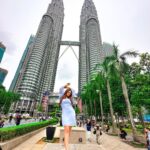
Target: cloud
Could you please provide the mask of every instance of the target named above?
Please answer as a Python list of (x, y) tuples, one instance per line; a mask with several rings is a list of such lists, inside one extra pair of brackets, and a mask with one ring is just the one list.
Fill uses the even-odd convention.
[[(71, 82), (71, 87), (77, 91), (78, 91), (78, 61), (74, 55), (71, 49), (69, 48), (60, 59), (58, 63), (58, 66), (56, 78), (55, 87), (54, 91), (58, 91), (59, 88), (63, 85), (69, 82), (70, 84)], [(74, 47), (72, 48), (76, 51), (77, 57), (78, 55), (78, 48)], [(62, 46), (60, 52), (60, 56), (64, 50), (64, 47)]]
[[(97, 11), (100, 23), (100, 28), (101, 32), (102, 40), (110, 43), (114, 42), (119, 45), (119, 49), (121, 50), (121, 53), (129, 49), (141, 50), (138, 52), (149, 51), (150, 53), (150, 45), (149, 41), (150, 37), (150, 29), (149, 31), (150, 22), (148, 18), (150, 17), (150, 0), (129, 0), (125, 1), (115, 0), (93, 0), (95, 4)], [(45, 13), (49, 3), (52, 1), (48, 0), (31, 0), (22, 1), (16, 0), (12, 1), (6, 0), (1, 3), (0, 16), (1, 23), (0, 26), (0, 41), (2, 41), (7, 48), (6, 51), (7, 55), (5, 55), (2, 61), (5, 62), (5, 66), (7, 70), (8, 67), (9, 73), (5, 82), (6, 88), (10, 84), (11, 80), (18, 65), (20, 59), (30, 34), (35, 34), (41, 18), (44, 13)], [(65, 14), (64, 22), (63, 35), (62, 40), (71, 40), (79, 41), (79, 28), (80, 20), (81, 8), (83, 4), (84, 0), (64, 0)], [(75, 86), (76, 90), (78, 86), (78, 63), (72, 52), (70, 48), (60, 60), (58, 64), (58, 68), (57, 72), (55, 85), (57, 90), (61, 86), (67, 82), (71, 82), (72, 86)]]

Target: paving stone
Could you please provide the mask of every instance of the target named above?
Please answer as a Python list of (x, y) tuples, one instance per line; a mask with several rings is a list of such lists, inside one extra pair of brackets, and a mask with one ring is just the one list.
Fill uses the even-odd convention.
[[(86, 144), (70, 144), (70, 150), (147, 150), (144, 148), (135, 148), (123, 142), (119, 137), (115, 136), (111, 136), (104, 133), (103, 134), (100, 138), (101, 138), (101, 145), (99, 145), (96, 143), (96, 139), (95, 135), (92, 134), (91, 137), (91, 142), (87, 141)], [(19, 145), (14, 149), (12, 150), (63, 150), (64, 146), (63, 144), (59, 143), (55, 144), (51, 143), (38, 142), (42, 139), (41, 138), (45, 137), (46, 130), (45, 132), (45, 130), (30, 138), (26, 141), (23, 143)]]

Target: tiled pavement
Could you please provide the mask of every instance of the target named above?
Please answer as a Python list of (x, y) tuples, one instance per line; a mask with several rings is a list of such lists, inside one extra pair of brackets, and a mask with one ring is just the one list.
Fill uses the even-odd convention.
[[(104, 133), (103, 134), (101, 137), (101, 145), (98, 145), (96, 144), (94, 135), (92, 135), (92, 140), (91, 142), (87, 142), (87, 144), (70, 144), (70, 150), (145, 150), (147, 149), (135, 148), (125, 143), (119, 139), (119, 137), (110, 136)], [(39, 140), (43, 137), (45, 137), (45, 130), (32, 137), (17, 147), (12, 150), (63, 150), (63, 148), (64, 148), (62, 144), (59, 144), (45, 143)]]
[[(106, 150), (101, 148), (103, 147), (98, 145), (93, 144), (71, 144), (70, 146), (70, 150)], [(43, 150), (64, 150), (64, 147), (60, 144), (47, 144), (44, 148)]]

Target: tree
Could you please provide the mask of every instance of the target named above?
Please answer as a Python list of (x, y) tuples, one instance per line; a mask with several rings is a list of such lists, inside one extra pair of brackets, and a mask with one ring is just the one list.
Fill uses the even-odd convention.
[(139, 56), (141, 57), (140, 62), (140, 64), (145, 73), (148, 73), (149, 75), (150, 71), (150, 54), (148, 53), (143, 53)]
[(7, 114), (9, 111), (10, 107), (12, 103), (17, 101), (20, 100), (20, 94), (8, 91), (9, 92), (5, 92), (4, 96), (5, 94), (4, 98), (5, 102), (3, 106), (3, 110), (4, 114)]
[(125, 110), (126, 110), (126, 107), (123, 94), (122, 91), (121, 85), (121, 81), (119, 80), (117, 79), (119, 78), (111, 78), (110, 81), (110, 85), (113, 90), (112, 93), (113, 104), (112, 102), (113, 105), (114, 113), (116, 117), (116, 120), (118, 124), (118, 126), (120, 125), (119, 122), (119, 117), (121, 117), (123, 122), (124, 122), (124, 118), (127, 114)]
[(12, 103), (18, 101), (20, 98), (20, 94), (8, 91), (5, 90), (5, 87), (1, 86), (0, 87), (0, 112), (2, 112), (6, 114), (9, 112), (10, 107)]
[(0, 85), (0, 90), (6, 91), (4, 86), (2, 85)]
[(144, 54), (141, 54), (140, 57), (140, 64), (136, 63), (132, 63), (130, 67), (129, 74), (131, 79), (129, 83), (130, 90), (131, 96), (131, 101), (132, 105), (133, 105), (138, 109), (136, 109), (140, 117), (141, 122), (143, 126), (143, 130), (145, 127), (143, 116), (143, 108), (146, 108), (150, 106), (150, 74), (146, 72), (149, 70), (147, 69), (145, 69), (149, 67), (148, 65), (146, 68), (146, 66), (148, 63), (148, 59), (145, 60), (145, 63), (143, 59), (149, 55), (148, 53)]
[(114, 113), (112, 105), (112, 97), (110, 85), (110, 79), (112, 76), (116, 76), (116, 74), (113, 69), (113, 66), (111, 65), (109, 65), (112, 59), (111, 57), (106, 57), (103, 63), (102, 64), (98, 64), (97, 63), (96, 68), (99, 68), (104, 77), (104, 79), (106, 82), (107, 89), (109, 102), (110, 112), (112, 123), (112, 131), (113, 133), (117, 133), (115, 120), (114, 117)]
[(98, 91), (99, 97), (100, 110), (101, 114), (100, 112), (101, 118), (101, 123), (103, 128), (103, 121), (104, 123), (103, 118), (104, 118), (103, 107), (102, 92), (102, 90), (104, 86), (104, 82), (103, 77), (100, 71), (99, 73), (98, 73), (91, 77), (93, 78), (91, 79), (96, 88), (95, 87), (96, 91), (97, 93)]
[(128, 51), (119, 56), (119, 53), (118, 46), (117, 46), (114, 44), (113, 43), (114, 59), (112, 56), (112, 60), (110, 64), (112, 65), (114, 69), (116, 69), (119, 74), (121, 81), (122, 89), (126, 104), (129, 117), (130, 122), (131, 124), (133, 136), (134, 140), (136, 140), (136, 130), (134, 122), (132, 113), (131, 106), (129, 99), (127, 86), (125, 80), (125, 73), (127, 70), (129, 65), (126, 62), (126, 57), (128, 56), (132, 56), (136, 57), (138, 54), (134, 51)]
[(91, 115), (92, 115), (92, 106), (91, 97), (92, 99), (91, 94), (91, 87), (90, 83), (86, 83), (88, 84), (84, 85), (84, 87), (83, 87), (81, 96), (83, 100), (86, 104), (87, 108), (86, 109), (88, 114)]

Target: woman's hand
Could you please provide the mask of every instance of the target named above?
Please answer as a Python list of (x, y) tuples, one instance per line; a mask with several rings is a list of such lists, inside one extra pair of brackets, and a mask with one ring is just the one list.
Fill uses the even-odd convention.
[(70, 85), (70, 83), (67, 83), (64, 87), (64, 88), (68, 88)]

